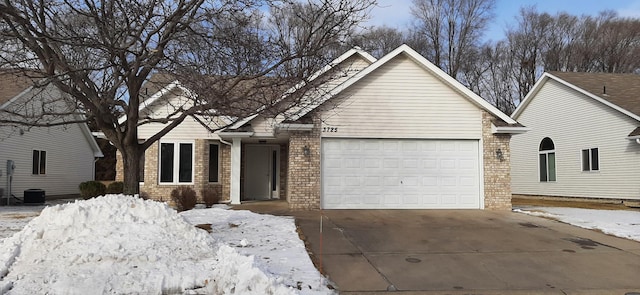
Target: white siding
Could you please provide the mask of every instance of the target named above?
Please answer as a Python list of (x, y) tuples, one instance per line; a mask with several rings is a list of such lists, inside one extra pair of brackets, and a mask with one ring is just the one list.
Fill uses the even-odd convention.
[[(12, 136), (0, 138), (0, 169), (2, 173), (0, 180), (0, 187), (5, 188), (7, 183), (6, 172), (6, 166), (7, 160), (14, 160), (16, 168), (13, 180), (13, 194), (19, 197), (23, 197), (23, 191), (32, 188), (43, 189), (49, 195), (75, 194), (79, 193), (78, 186), (81, 182), (92, 180), (94, 173), (94, 158), (93, 151), (77, 123), (63, 127), (47, 128), (33, 128), (22, 135), (15, 131)], [(32, 175), (32, 150), (46, 150), (46, 175)], [(4, 134), (10, 127), (0, 127), (4, 130), (0, 133)]]
[(300, 112), (312, 110), (320, 104), (323, 97), (337, 86), (343, 83), (370, 65), (372, 63), (359, 55), (354, 55), (346, 59), (329, 71), (318, 77), (316, 81), (322, 81), (321, 79), (327, 80), (321, 85), (315, 89), (313, 89), (306, 93), (296, 106), (293, 107), (286, 111), (287, 115), (299, 114)]
[[(553, 80), (548, 80), (517, 119), (522, 124), (532, 129), (528, 133), (513, 136), (511, 140), (512, 159), (512, 190), (514, 194), (548, 195), (553, 196), (612, 198), (627, 198), (640, 199), (640, 145), (625, 138), (640, 123), (620, 113)], [(545, 136), (551, 138), (555, 143), (557, 175), (557, 182), (538, 182), (538, 150), (540, 142)], [(581, 149), (598, 148), (600, 159), (600, 172), (581, 172)]]
[(322, 107), (323, 127), (333, 127), (338, 129), (328, 129), (322, 133), (323, 137), (389, 138), (428, 138), (451, 139), (481, 139), (481, 110), (468, 100), (427, 71), (403, 55), (399, 55), (346, 90), (338, 97), (328, 101)]
[[(184, 121), (162, 138), (165, 139), (188, 140), (195, 139), (218, 139), (217, 135), (213, 134), (193, 118), (189, 117), (184, 120)], [(180, 95), (169, 94), (170, 97), (166, 99), (160, 100), (150, 108), (153, 109), (151, 117), (155, 118), (165, 118), (179, 106), (183, 106), (188, 107), (190, 104), (189, 100)], [(138, 138), (145, 139), (151, 137), (163, 129), (168, 124), (156, 123), (148, 123), (140, 126), (138, 130)], [(224, 124), (216, 119), (212, 122), (205, 120), (202, 121), (211, 125), (211, 129)]]

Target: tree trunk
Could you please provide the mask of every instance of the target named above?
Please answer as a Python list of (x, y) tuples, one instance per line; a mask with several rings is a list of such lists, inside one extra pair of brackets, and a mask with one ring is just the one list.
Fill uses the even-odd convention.
[(139, 194), (139, 178), (140, 170), (145, 168), (140, 166), (140, 159), (145, 151), (140, 144), (135, 144), (130, 146), (125, 146), (121, 152), (122, 156), (123, 163), (124, 189), (123, 193), (128, 195)]

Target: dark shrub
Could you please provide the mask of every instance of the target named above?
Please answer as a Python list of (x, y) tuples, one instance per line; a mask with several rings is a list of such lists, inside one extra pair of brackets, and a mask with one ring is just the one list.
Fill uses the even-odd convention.
[(217, 204), (220, 200), (220, 198), (217, 192), (214, 188), (210, 187), (206, 187), (201, 190), (201, 194), (203, 199), (203, 201), (207, 207), (211, 207), (213, 204)]
[(96, 181), (89, 181), (85, 182), (82, 182), (79, 186), (80, 194), (85, 200), (96, 197), (102, 195), (104, 195), (106, 191), (106, 187), (103, 183)]
[(108, 185), (106, 189), (106, 193), (109, 194), (119, 194), (123, 193), (124, 184), (122, 183), (124, 182), (113, 182)]
[(172, 199), (175, 204), (177, 211), (184, 211), (189, 210), (194, 208), (197, 202), (196, 192), (191, 187), (185, 186), (180, 186), (172, 191), (171, 194)]

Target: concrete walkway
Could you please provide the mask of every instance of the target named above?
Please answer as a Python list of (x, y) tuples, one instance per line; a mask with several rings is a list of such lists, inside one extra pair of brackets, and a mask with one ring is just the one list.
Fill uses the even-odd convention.
[(294, 216), (311, 249), (313, 259), (342, 294), (380, 294), (390, 292), (405, 294), (633, 294), (640, 291), (640, 243), (603, 234), (554, 221), (517, 213), (476, 210), (326, 210), (322, 212), (322, 233), (320, 233), (320, 212), (290, 212), (274, 203), (270, 206), (259, 205), (251, 210), (266, 213)]

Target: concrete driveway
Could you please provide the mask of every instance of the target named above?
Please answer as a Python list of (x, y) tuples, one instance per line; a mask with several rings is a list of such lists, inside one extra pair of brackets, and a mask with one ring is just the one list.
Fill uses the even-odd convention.
[(627, 240), (541, 218), (516, 213), (473, 210), (326, 210), (322, 212), (323, 231), (320, 235), (320, 212), (292, 212), (312, 251), (313, 257), (341, 294), (375, 294), (393, 291), (404, 294), (634, 294), (640, 291), (640, 243)]

